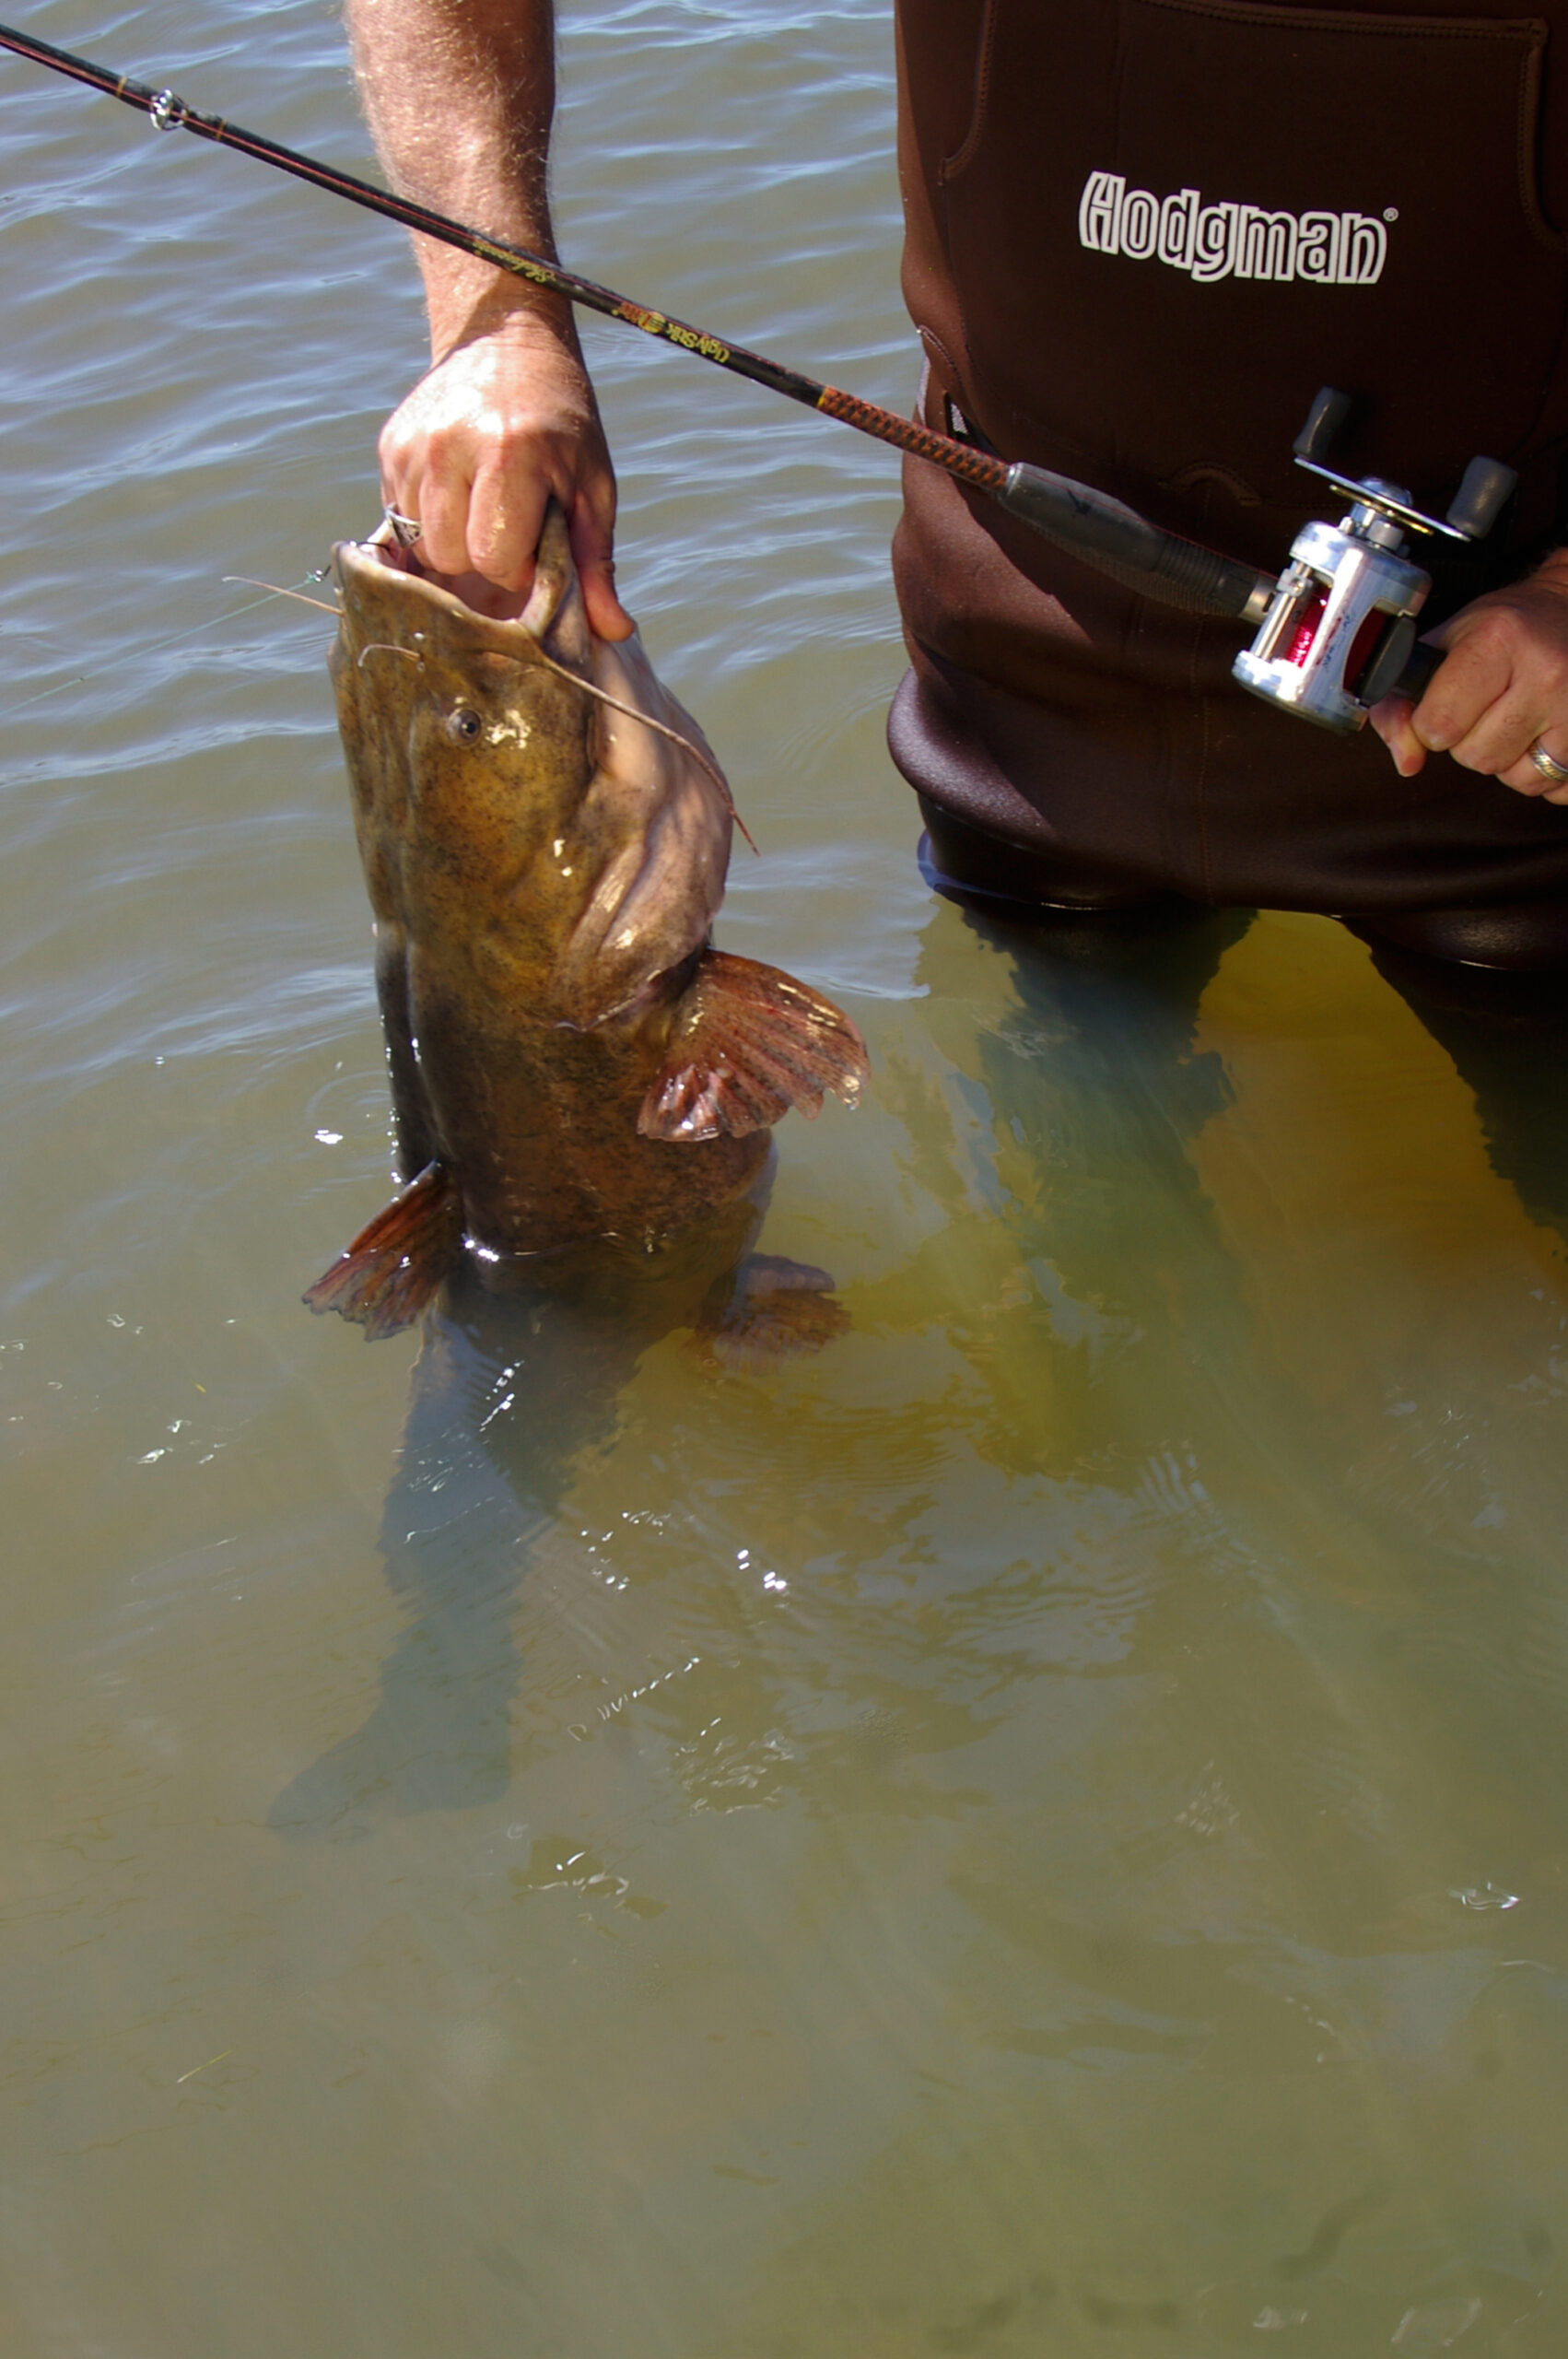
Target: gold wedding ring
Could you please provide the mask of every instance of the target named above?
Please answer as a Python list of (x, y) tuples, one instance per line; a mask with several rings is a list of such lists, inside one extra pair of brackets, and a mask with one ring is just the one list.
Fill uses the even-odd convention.
[(1528, 749), (1528, 760), (1541, 777), (1555, 785), (1568, 784), (1568, 765), (1559, 762), (1546, 751), (1539, 737)]

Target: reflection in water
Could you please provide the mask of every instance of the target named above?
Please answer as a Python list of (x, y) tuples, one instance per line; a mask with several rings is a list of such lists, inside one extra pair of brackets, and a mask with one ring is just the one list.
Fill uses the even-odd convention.
[(846, 1323), (824, 1271), (747, 1251), (762, 1216), (755, 1196), (714, 1212), (702, 1231), (644, 1262), (582, 1252), (548, 1291), (491, 1296), (465, 1274), (451, 1282), (425, 1322), (398, 1470), (382, 1514), (380, 1543), (390, 1582), (409, 1620), (382, 1673), (380, 1696), (368, 1722), (291, 1783), (271, 1812), (272, 1825), (287, 1835), (363, 1835), (379, 1814), (474, 1808), (505, 1794), (512, 1778), (510, 1718), (523, 1670), (511, 1625), (532, 1545), (552, 1530), (584, 1454), (614, 1437), (621, 1391), (645, 1353), (668, 1334), (683, 1332), (709, 1366), (749, 1367), (823, 1347)]
[[(1558, 2180), (1548, 2098), (1498, 2044), (1500, 2025), (1536, 2021), (1563, 1931), (1556, 1709), (1565, 1664), (1549, 1556), (1501, 1554), (1495, 1525), (1440, 1516), (1446, 1552), (1416, 1561), (1346, 1455), (1385, 1408), (1376, 1357), (1359, 1393), (1325, 1402), (1319, 1366), (1362, 1367), (1367, 1338), (1416, 1274), (1398, 1240), (1441, 1197), (1483, 1262), (1515, 1251), (1532, 1310), (1556, 1258), (1480, 1165), (1467, 1191), (1410, 1121), (1384, 1131), (1329, 1105), (1315, 1148), (1306, 1062), (1324, 1049), (1330, 1097), (1343, 1018), (1389, 1030), (1365, 957), (1348, 944), (1341, 974), (1310, 921), (1293, 969), (1292, 921), (1260, 927), (1269, 957), (1249, 966), (1240, 926), (1115, 942), (1092, 964), (1075, 942), (973, 928), (1010, 966), (1014, 1004), (977, 1020), (975, 954), (949, 912), (926, 933), (927, 1012), (944, 1057), (907, 1056), (892, 1079), (925, 1185), (945, 1208), (919, 1290), (965, 1363), (949, 1413), (1005, 1487), (987, 1496), (984, 1543), (943, 1548), (948, 1613), (990, 1664), (987, 1713), (964, 1772), (984, 1797), (943, 1868), (949, 1984), (961, 1978), (949, 2093), (883, 2147), (841, 2207), (801, 2222), (786, 2271), (825, 2280), (875, 2348), (1091, 2349), (1117, 2331), (1166, 2330), (1183, 2349), (1235, 2349), (1266, 2329), (1326, 2355), (1478, 2323), (1481, 2349), (1538, 2310), (1553, 2250), (1540, 2202)], [(973, 2198), (954, 2219), (976, 2295), (960, 2303), (952, 2268), (915, 2251), (906, 2228), (960, 2155)], [(1504, 1914), (1477, 1914), (1473, 1864), (1513, 1860), (1533, 1895), (1527, 1956)], [(1475, 1367), (1475, 1301), (1468, 1304), (1469, 1367), (1433, 1361), (1442, 1319), (1408, 1328), (1422, 1411)], [(1359, 1202), (1373, 1262), (1312, 1259), (1283, 1320), (1295, 1257)], [(1295, 1034), (1292, 1121), (1271, 1129), (1259, 1081)], [(1409, 1069), (1398, 1026), (1376, 1053), (1347, 1075), (1353, 1091)], [(1421, 1108), (1473, 1142), (1464, 1094), (1435, 1075)], [(1433, 1667), (1485, 1635), (1458, 1693)], [(1551, 1662), (1538, 1706), (1516, 1684), (1529, 1657)], [(1561, 1339), (1560, 1296), (1533, 1321), (1537, 1345)], [(930, 1675), (963, 1674), (939, 1642)]]
[[(408, 1614), (368, 1722), (294, 1782), (273, 1814), (282, 1832), (334, 1835), (431, 1812), (515, 1818), (484, 1943), (502, 1978), (461, 2036), (486, 2062), (464, 2120), (495, 2135), (525, 2090), (593, 2088), (592, 2122), (544, 2112), (531, 2178), (582, 2206), (595, 2172), (614, 2174), (617, 2271), (591, 2299), (528, 2206), (480, 2265), (594, 2351), (635, 2297), (644, 2347), (673, 2354), (1252, 2349), (1260, 2331), (1322, 2359), (1361, 2348), (1501, 2350), (1545, 2300), (1561, 2220), (1556, 1960), (1568, 1932), (1568, 1813), (1555, 1772), (1565, 1631), (1529, 1513), (1549, 1514), (1527, 1430), (1485, 1443), (1510, 1494), (1502, 1523), (1471, 1512), (1475, 1453), (1442, 1437), (1476, 1363), (1476, 1298), (1450, 1320), (1432, 1273), (1492, 1302), (1492, 1348), (1523, 1355), (1560, 1334), (1556, 1252), (1487, 1163), (1465, 1091), (1435, 1042), (1410, 1035), (1362, 949), (1313, 921), (1227, 920), (1100, 945), (1010, 933), (939, 908), (924, 930), (920, 999), (880, 1039), (877, 1097), (903, 1192), (900, 1245), (848, 1289), (854, 1327), (810, 1361), (704, 1373), (691, 1350), (712, 1264), (541, 1306), (470, 1305), (431, 1327), (383, 1528), (387, 1568)], [(1430, 1463), (1419, 1556), (1395, 1508), (1388, 1438)]]
[(1443, 966), (1383, 945), (1374, 945), (1374, 964), (1449, 1054), (1464, 1082), (1473, 1090), (1490, 1158), (1497, 1173), (1515, 1187), (1529, 1217), (1568, 1234), (1568, 979)]

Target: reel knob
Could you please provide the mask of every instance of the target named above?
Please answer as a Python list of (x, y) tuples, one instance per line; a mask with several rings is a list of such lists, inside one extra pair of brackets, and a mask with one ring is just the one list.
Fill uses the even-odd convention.
[(1326, 386), (1319, 389), (1309, 409), (1305, 425), (1293, 442), (1293, 451), (1297, 458), (1317, 463), (1323, 462), (1332, 442), (1350, 413), (1352, 404), (1350, 395)]
[(1471, 460), (1446, 515), (1447, 525), (1469, 540), (1479, 540), (1491, 531), (1517, 482), (1516, 473), (1501, 463), (1479, 455)]

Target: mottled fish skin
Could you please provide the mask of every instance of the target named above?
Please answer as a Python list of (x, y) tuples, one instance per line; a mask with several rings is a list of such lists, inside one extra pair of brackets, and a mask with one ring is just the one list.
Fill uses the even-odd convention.
[(423, 1175), (417, 1213), (368, 1230), (306, 1298), (384, 1332), (415, 1316), (462, 1239), (491, 1271), (599, 1238), (649, 1247), (747, 1189), (766, 1155), (766, 1128), (792, 1103), (813, 1114), (827, 1088), (852, 1104), (866, 1076), (865, 1046), (849, 1020), (805, 984), (708, 946), (731, 852), (731, 810), (720, 773), (696, 724), (655, 678), (638, 638), (614, 646), (590, 633), (562, 512), (551, 503), (529, 603), (514, 619), (478, 613), (386, 538), (333, 551), (344, 616), (330, 662), (377, 942), (377, 980), (387, 1039), (401, 1168), (408, 1180)]

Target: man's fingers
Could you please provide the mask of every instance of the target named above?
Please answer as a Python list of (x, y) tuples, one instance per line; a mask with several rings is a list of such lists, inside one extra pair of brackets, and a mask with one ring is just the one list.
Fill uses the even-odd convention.
[(636, 629), (635, 621), (621, 604), (614, 587), (614, 569), (613, 564), (607, 563), (579, 572), (591, 628), (599, 637), (609, 641), (620, 641), (629, 637)]
[(384, 427), (379, 447), (383, 497), (388, 504), (420, 525), (420, 563), (436, 571), (453, 576), (467, 571), (467, 522), (471, 485), (469, 469), (461, 460), (455, 437), (420, 431), (425, 387), (416, 387)]
[(1568, 730), (1559, 726), (1536, 734), (1510, 767), (1498, 770), (1501, 782), (1529, 797), (1558, 804), (1568, 803), (1568, 781), (1556, 781), (1538, 768), (1530, 757), (1536, 745), (1554, 759), (1568, 768)]
[(488, 333), (456, 346), (434, 365), (389, 421), (380, 442), (384, 497), (422, 526), (421, 560), (451, 581), (487, 582), (511, 601), (527, 595), (548, 499), (557, 499), (568, 517), (591, 624), (603, 638), (624, 640), (634, 628), (614, 588), (614, 478), (588, 381), (569, 334), (531, 312), (520, 311)]
[(1568, 807), (1568, 783), (1544, 776), (1529, 757), (1535, 746), (1568, 766), (1568, 552), (1558, 552), (1525, 581), (1475, 601), (1430, 637), (1446, 651), (1443, 663), (1414, 712), (1398, 698), (1387, 698), (1372, 712), (1373, 724), (1404, 776), (1419, 769), (1426, 750), (1449, 753), (1458, 764), (1535, 799)]
[(401, 511), (416, 519), (421, 528), (417, 557), (421, 568), (451, 576), (469, 570), (466, 554), (467, 483), (462, 478), (425, 476), (410, 496), (411, 503), (399, 501)]
[(472, 486), (466, 522), (467, 567), (504, 588), (521, 593), (532, 584), (535, 556), (553, 483), (536, 465), (522, 464), (505, 450), (498, 458), (482, 465)]
[(1398, 775), (1409, 778), (1418, 773), (1427, 759), (1427, 749), (1416, 734), (1412, 724), (1413, 706), (1408, 698), (1391, 694), (1371, 709), (1370, 720), (1373, 729), (1388, 748)]
[(1448, 751), (1466, 740), (1486, 712), (1506, 696), (1514, 679), (1514, 641), (1508, 631), (1483, 620), (1463, 636), (1453, 634), (1445, 658), (1413, 712), (1414, 734), (1430, 751)]
[(1522, 760), (1550, 715), (1541, 712), (1538, 699), (1516, 686), (1479, 715), (1471, 726), (1448, 749), (1453, 759), (1464, 768), (1488, 775), (1503, 776)]
[[(602, 514), (602, 501), (588, 492), (580, 492), (568, 512), (568, 526), (574, 558), (582, 586), (590, 627), (600, 637), (615, 642), (629, 637), (637, 626), (622, 605), (615, 590), (612, 538)], [(611, 486), (609, 504), (613, 517), (614, 493)]]
[[(1429, 745), (1446, 749), (1458, 764), (1533, 797), (1562, 800), (1561, 785), (1542, 777), (1528, 758), (1530, 748), (1544, 737), (1568, 738), (1562, 722), (1568, 698), (1568, 652), (1540, 628), (1531, 629), (1516, 609), (1503, 604), (1461, 615), (1450, 627), (1451, 650), (1415, 717), (1415, 728)], [(1556, 601), (1541, 609), (1546, 620), (1556, 621)]]

